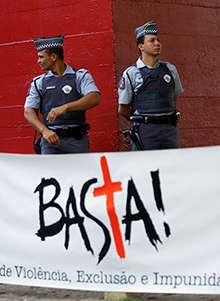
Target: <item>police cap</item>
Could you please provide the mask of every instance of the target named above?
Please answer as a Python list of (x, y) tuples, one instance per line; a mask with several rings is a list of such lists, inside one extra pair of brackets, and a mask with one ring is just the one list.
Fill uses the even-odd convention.
[(56, 36), (48, 37), (34, 38), (34, 42), (36, 49), (38, 52), (45, 49), (56, 48), (63, 48), (63, 41), (65, 36), (63, 35), (60, 35)]
[(156, 21), (151, 21), (147, 23), (142, 26), (139, 27), (135, 29), (135, 33), (137, 37), (137, 39), (140, 37), (147, 35), (157, 35), (157, 25)]

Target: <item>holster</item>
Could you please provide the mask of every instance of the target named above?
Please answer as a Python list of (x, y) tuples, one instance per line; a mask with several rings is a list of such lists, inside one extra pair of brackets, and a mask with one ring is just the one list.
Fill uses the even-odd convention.
[[(141, 139), (139, 135), (139, 129), (140, 123), (134, 123), (131, 129), (129, 130), (124, 131), (123, 134), (125, 138), (129, 135), (130, 136), (130, 140), (132, 140), (135, 145), (137, 146), (138, 150), (144, 150), (144, 149)], [(129, 140), (128, 142), (124, 139), (126, 143), (130, 143), (130, 142)]]
[(40, 145), (41, 137), (38, 137), (34, 142), (34, 150), (36, 154), (41, 154), (41, 150)]

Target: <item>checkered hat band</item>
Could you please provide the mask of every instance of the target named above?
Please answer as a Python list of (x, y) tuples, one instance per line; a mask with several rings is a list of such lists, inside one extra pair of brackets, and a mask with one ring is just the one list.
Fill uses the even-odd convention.
[(149, 33), (151, 33), (156, 35), (157, 34), (157, 30), (150, 29), (146, 29), (144, 33), (145, 33), (145, 35)]
[(40, 45), (36, 47), (37, 51), (50, 48), (61, 48), (63, 47), (63, 43), (50, 43), (46, 44)]

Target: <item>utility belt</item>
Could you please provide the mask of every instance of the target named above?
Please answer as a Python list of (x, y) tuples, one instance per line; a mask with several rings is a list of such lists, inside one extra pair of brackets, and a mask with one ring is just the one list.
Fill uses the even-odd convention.
[(78, 140), (82, 139), (82, 138), (86, 132), (87, 134), (88, 130), (90, 130), (91, 127), (89, 123), (87, 123), (83, 125), (78, 125), (73, 127), (69, 127), (64, 129), (57, 129), (53, 130), (59, 137), (66, 138), (73, 137)]
[(175, 126), (176, 126), (180, 117), (180, 112), (177, 110), (174, 111), (170, 113), (153, 114), (135, 115), (131, 116), (130, 119), (132, 122), (137, 123), (149, 123), (162, 124), (166, 124), (170, 123)]
[[(133, 121), (133, 125), (131, 129), (123, 132), (124, 137), (124, 141), (129, 144), (131, 140), (135, 143), (139, 151), (140, 150), (144, 150), (144, 147), (141, 140), (139, 133), (139, 127), (141, 123), (149, 123), (162, 124), (166, 124), (170, 123), (175, 126), (176, 126), (180, 117), (180, 113), (177, 109), (173, 112), (169, 113), (155, 114), (135, 115), (131, 116), (129, 120)], [(126, 140), (126, 136), (130, 136), (130, 140)]]

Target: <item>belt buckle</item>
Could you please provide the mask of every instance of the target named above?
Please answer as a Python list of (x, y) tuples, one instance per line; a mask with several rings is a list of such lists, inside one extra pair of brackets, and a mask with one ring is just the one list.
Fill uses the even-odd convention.
[(148, 116), (144, 116), (144, 122), (147, 123), (148, 121)]
[(60, 129), (59, 132), (59, 136), (62, 137), (66, 137), (66, 133), (64, 129)]

